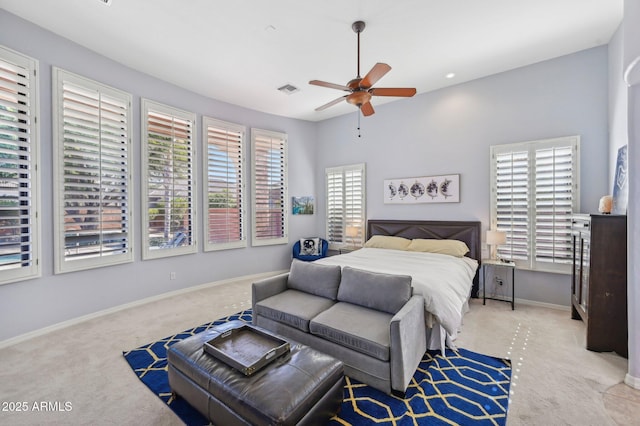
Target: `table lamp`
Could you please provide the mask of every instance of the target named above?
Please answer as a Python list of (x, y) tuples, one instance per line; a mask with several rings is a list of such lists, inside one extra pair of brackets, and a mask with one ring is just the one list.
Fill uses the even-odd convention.
[(494, 230), (487, 230), (486, 235), (486, 242), (491, 248), (491, 252), (490, 256), (492, 260), (497, 260), (497, 246), (501, 245), (506, 243), (506, 232), (502, 231)]
[(354, 248), (355, 247), (355, 243), (354, 242), (359, 233), (359, 228), (355, 226), (347, 226), (346, 229), (346, 236), (351, 239), (351, 244)]

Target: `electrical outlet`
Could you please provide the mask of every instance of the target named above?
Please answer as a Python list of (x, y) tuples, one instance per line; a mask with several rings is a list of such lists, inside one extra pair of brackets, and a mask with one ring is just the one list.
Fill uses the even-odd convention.
[(176, 272), (170, 272), (170, 280), (175, 280), (176, 278)]
[(503, 279), (501, 277), (497, 277), (496, 275), (495, 280), (495, 281), (498, 285), (502, 286), (503, 284)]

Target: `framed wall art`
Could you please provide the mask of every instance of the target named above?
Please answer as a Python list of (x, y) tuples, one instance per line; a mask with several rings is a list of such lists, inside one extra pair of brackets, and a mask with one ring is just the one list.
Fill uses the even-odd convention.
[(612, 206), (611, 213), (614, 214), (627, 215), (628, 193), (628, 185), (627, 181), (628, 175), (627, 145), (625, 145), (619, 149), (617, 155), (616, 167), (614, 181)]
[(384, 204), (405, 204), (428, 203), (455, 203), (460, 202), (460, 174), (454, 174), (450, 175), (444, 175), (384, 180)]
[(293, 196), (292, 199), (292, 215), (305, 215), (310, 214), (310, 215), (314, 214), (314, 196)]

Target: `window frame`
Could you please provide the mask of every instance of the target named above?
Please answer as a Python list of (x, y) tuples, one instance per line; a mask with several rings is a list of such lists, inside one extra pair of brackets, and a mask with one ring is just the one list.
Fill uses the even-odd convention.
[[(252, 219), (252, 246), (261, 246), (283, 244), (288, 244), (288, 230), (289, 210), (288, 187), (288, 138), (286, 133), (253, 128), (251, 130), (251, 140), (252, 164), (251, 173)], [(282, 221), (281, 226), (282, 231), (280, 236), (275, 236), (268, 238), (258, 238), (257, 226), (259, 222), (258, 218), (257, 197), (257, 156), (259, 151), (256, 146), (259, 138), (269, 138), (281, 141), (280, 157), (282, 162), (281, 191), (282, 204), (280, 211)]]
[[(198, 251), (197, 240), (198, 233), (197, 202), (197, 195), (198, 191), (196, 175), (197, 153), (197, 141), (196, 113), (187, 111), (151, 100), (143, 98), (141, 104), (141, 190), (142, 255), (143, 260), (148, 260), (195, 253)], [(191, 233), (186, 237), (187, 244), (174, 246), (170, 241), (166, 242), (167, 246), (160, 249), (151, 249), (149, 227), (150, 229), (149, 207), (149, 183), (148, 179), (149, 171), (149, 124), (148, 115), (151, 112), (190, 122), (189, 155), (190, 156), (188, 185), (191, 196), (189, 206), (187, 210), (190, 217)], [(176, 239), (175, 235), (172, 240)]]
[[(325, 226), (326, 237), (329, 244), (329, 248), (335, 250), (345, 247), (364, 245), (366, 235), (366, 162), (348, 165), (325, 168), (326, 219)], [(361, 182), (360, 189), (361, 209), (360, 216), (349, 218), (347, 203), (346, 189), (347, 181), (346, 174), (351, 172), (359, 172)], [(342, 180), (341, 186), (342, 214), (334, 219), (331, 212), (333, 204), (338, 202), (338, 200), (332, 200), (330, 177), (332, 175), (340, 175)], [(332, 221), (341, 222), (341, 228), (340, 235), (344, 237), (338, 240), (333, 238)], [(346, 230), (347, 226), (355, 226), (358, 230), (358, 235), (353, 238), (347, 237)]]
[[(498, 223), (497, 210), (497, 162), (496, 155), (520, 152), (527, 152), (527, 209), (527, 217), (528, 225), (526, 233), (520, 235), (526, 235), (526, 259), (511, 259), (510, 255), (504, 255), (510, 250), (498, 246), (498, 254), (507, 259), (514, 260), (518, 269), (566, 274), (571, 274), (571, 216), (580, 210), (580, 135), (570, 136), (500, 145), (494, 145), (490, 147), (490, 217), (491, 229), (497, 229), (507, 232), (507, 247), (513, 235), (507, 229), (503, 229)], [(553, 223), (565, 228), (567, 253), (565, 260), (560, 256), (553, 256), (551, 261), (536, 260), (538, 250), (536, 236), (542, 232), (543, 227), (537, 227), (538, 208), (536, 202), (536, 189), (540, 186), (536, 166), (536, 152), (558, 148), (571, 148), (571, 211), (566, 212), (566, 220), (558, 220)], [(562, 202), (562, 192), (559, 192), (559, 198)], [(557, 216), (562, 217), (562, 210)], [(558, 250), (561, 254), (563, 250)]]
[[(246, 183), (247, 179), (246, 168), (246, 126), (234, 123), (224, 121), (209, 117), (203, 116), (202, 139), (203, 146), (202, 150), (203, 154), (203, 180), (205, 183), (203, 193), (205, 221), (204, 250), (209, 251), (226, 250), (230, 249), (243, 248), (247, 246), (246, 225)], [(239, 166), (240, 172), (239, 199), (238, 214), (240, 238), (237, 240), (220, 243), (211, 242), (209, 238), (212, 226), (209, 208), (209, 170), (211, 166), (210, 162), (209, 147), (209, 128), (212, 127), (222, 131), (227, 131), (238, 134), (240, 139), (239, 147), (240, 157)]]
[[(134, 206), (132, 171), (133, 152), (132, 147), (132, 95), (128, 93), (104, 84), (53, 66), (52, 74), (53, 102), (53, 143), (54, 197), (54, 273), (58, 274), (132, 262), (134, 258), (135, 242), (135, 233), (133, 216)], [(121, 254), (88, 256), (83, 258), (67, 260), (65, 228), (65, 149), (64, 123), (63, 119), (64, 111), (64, 82), (84, 90), (95, 91), (124, 103), (126, 109), (122, 115), (126, 121), (125, 126), (126, 136), (122, 137), (126, 151), (126, 171), (124, 181), (126, 197), (123, 208), (127, 213), (119, 213), (123, 218), (120, 223), (127, 231), (123, 245), (127, 247), (127, 251)]]
[[(29, 252), (31, 256), (31, 262), (26, 266), (20, 266), (16, 268), (9, 268), (0, 270), (0, 285), (41, 277), (41, 247), (40, 243), (42, 232), (38, 212), (40, 205), (40, 187), (41, 181), (39, 173), (40, 155), (40, 130), (39, 117), (40, 113), (39, 66), (39, 61), (33, 58), (8, 48), (0, 45), (0, 59), (9, 66), (23, 69), (28, 79), (28, 87), (24, 96), (29, 99), (25, 114), (19, 113), (30, 117), (26, 126), (29, 129), (24, 132), (28, 134), (29, 159), (27, 169), (30, 175), (28, 182), (30, 189), (30, 194), (25, 198), (29, 206), (28, 214), (20, 214), (21, 218), (27, 218), (28, 224)], [(24, 235), (20, 243), (24, 243)]]

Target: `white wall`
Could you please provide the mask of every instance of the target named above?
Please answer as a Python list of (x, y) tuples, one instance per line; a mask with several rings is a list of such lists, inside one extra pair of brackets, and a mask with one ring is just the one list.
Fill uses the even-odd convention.
[[(630, 87), (627, 88), (627, 113), (621, 112), (626, 118), (628, 134), (628, 177), (629, 181), (628, 214), (628, 311), (629, 325), (628, 329), (629, 339), (629, 367), (625, 382), (636, 389), (640, 389), (640, 262), (640, 222), (638, 213), (640, 209), (640, 65), (640, 10), (640, 3), (636, 0), (625, 0), (624, 18), (622, 26), (624, 36), (622, 42), (623, 48), (622, 61), (627, 83)], [(620, 54), (613, 60), (620, 61)], [(612, 151), (617, 147), (612, 144)], [(612, 78), (618, 79), (619, 75)]]
[[(66, 320), (166, 292), (223, 279), (289, 268), (291, 245), (239, 249), (210, 253), (202, 253), (202, 243), (198, 254), (147, 261), (141, 261), (141, 213), (135, 213), (135, 263), (59, 275), (53, 275), (52, 161), (51, 66), (59, 67), (126, 91), (133, 94), (133, 165), (140, 164), (140, 98), (144, 97), (197, 113), (197, 134), (201, 136), (201, 115), (205, 115), (254, 127), (285, 132), (289, 141), (289, 190), (291, 195), (309, 195), (317, 187), (314, 175), (309, 173), (315, 166), (315, 124), (257, 112), (203, 97), (125, 67), (44, 30), (0, 9), (0, 44), (39, 60), (42, 200), (40, 209), (42, 226), (42, 278), (0, 286), (0, 341)], [(290, 241), (299, 238), (316, 228), (316, 215), (308, 217), (290, 217)], [(133, 196), (140, 197), (140, 166), (135, 168)], [(203, 173), (197, 161), (197, 179), (202, 182)], [(203, 215), (199, 214), (200, 235), (202, 235)], [(176, 272), (176, 280), (169, 280), (170, 271)], [(198, 205), (204, 205), (198, 190)]]
[(607, 165), (608, 169), (607, 175), (609, 179), (608, 182), (609, 194), (612, 194), (615, 174), (615, 167), (618, 149), (628, 143), (628, 120), (627, 116), (628, 104), (628, 97), (627, 92), (628, 88), (623, 79), (623, 43), (624, 36), (623, 28), (621, 25), (613, 36), (608, 46), (609, 88), (609, 146), (608, 161)]
[[(365, 161), (367, 169), (367, 217), (383, 219), (481, 220), (485, 230), (489, 222), (489, 147), (494, 144), (503, 144), (577, 134), (581, 136), (581, 203), (583, 212), (596, 212), (600, 196), (610, 192), (607, 162), (609, 154), (608, 145), (607, 111), (608, 107), (607, 46), (602, 46), (573, 54), (376, 107), (376, 115), (362, 119), (362, 138), (357, 138), (357, 113), (328, 120), (318, 124), (318, 154), (316, 181), (322, 187), (326, 167)], [(436, 175), (453, 173), (461, 174), (461, 203), (454, 204), (384, 205), (383, 200), (383, 179)], [(566, 275), (517, 271), (516, 276), (516, 297), (565, 306), (570, 304), (570, 276)], [(318, 210), (324, 219), (325, 199), (323, 191), (316, 189), (319, 194)], [(318, 232), (324, 234), (324, 221), (320, 220)]]

